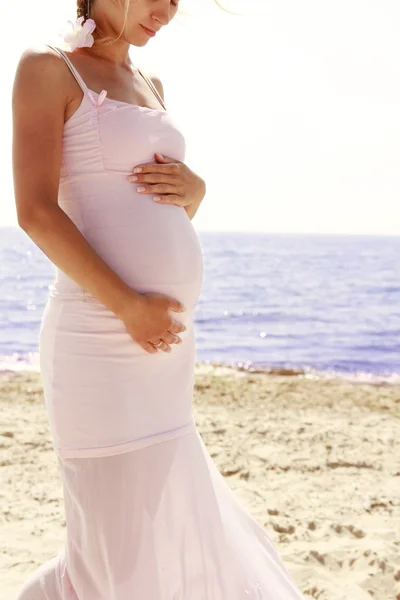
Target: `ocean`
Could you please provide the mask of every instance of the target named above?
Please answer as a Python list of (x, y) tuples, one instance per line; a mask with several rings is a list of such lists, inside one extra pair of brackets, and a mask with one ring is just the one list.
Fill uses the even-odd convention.
[[(400, 382), (400, 237), (335, 236), (311, 235), (283, 235), (263, 233), (199, 232), (204, 255), (204, 278), (202, 291), (195, 313), (197, 362), (219, 364), (253, 370), (283, 370), (289, 373), (301, 372), (310, 377), (341, 377), (359, 380)], [(1, 330), (0, 353), (0, 370), (38, 370), (38, 338), (41, 318), (54, 275), (54, 268), (50, 261), (22, 230), (16, 227), (2, 227), (0, 231), (0, 322)]]

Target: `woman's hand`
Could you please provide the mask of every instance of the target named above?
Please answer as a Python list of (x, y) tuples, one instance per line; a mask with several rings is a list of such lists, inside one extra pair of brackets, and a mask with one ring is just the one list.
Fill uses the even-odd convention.
[(152, 194), (155, 202), (167, 204), (173, 204), (183, 207), (188, 213), (192, 205), (197, 209), (205, 195), (206, 189), (205, 182), (183, 163), (170, 157), (163, 156), (156, 153), (154, 156), (157, 162), (137, 165), (133, 170), (133, 174), (128, 177), (128, 180), (138, 184), (137, 191), (142, 194)]
[[(140, 294), (138, 298), (135, 294), (135, 300), (126, 304), (122, 312), (119, 316), (123, 321), (128, 332), (134, 341), (138, 343), (145, 350), (149, 353), (157, 353), (159, 349), (167, 352), (171, 352), (171, 344), (179, 344), (183, 341), (177, 334), (186, 330), (186, 326), (170, 316), (168, 311), (183, 312), (187, 310), (182, 303), (166, 295), (156, 292), (147, 292), (149, 293)], [(157, 347), (153, 346), (162, 340), (162, 344)]]

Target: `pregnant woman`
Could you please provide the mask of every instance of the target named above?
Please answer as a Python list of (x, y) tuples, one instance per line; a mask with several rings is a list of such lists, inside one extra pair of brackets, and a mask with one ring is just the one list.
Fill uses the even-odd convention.
[[(129, 46), (144, 46), (159, 29), (171, 22), (178, 9), (175, 0), (78, 0), (78, 20), (70, 26), (68, 51), (53, 47), (24, 51), (18, 67), (13, 90), (13, 163), (17, 211), (19, 224), (54, 264), (56, 273), (42, 318), (40, 333), (40, 368), (52, 438), (62, 478), (66, 521), (66, 542), (61, 552), (34, 571), (19, 593), (18, 600), (302, 600), (302, 596), (266, 532), (239, 503), (212, 460), (196, 428), (192, 414), (195, 355), (194, 310), (201, 290), (203, 271), (201, 246), (191, 222), (205, 194), (205, 183), (185, 165), (185, 138), (164, 104), (161, 83), (148, 78), (129, 58)], [(140, 169), (134, 182), (133, 168)]]

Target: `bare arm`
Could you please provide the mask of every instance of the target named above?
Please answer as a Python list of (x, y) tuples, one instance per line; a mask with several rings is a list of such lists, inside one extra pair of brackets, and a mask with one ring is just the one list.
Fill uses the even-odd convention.
[(78, 284), (94, 296), (118, 316), (122, 315), (126, 306), (141, 300), (142, 296), (127, 286), (99, 256), (74, 224), (57, 203), (62, 149), (62, 141), (65, 109), (71, 100), (71, 83), (65, 70), (59, 62), (63, 60), (47, 50), (39, 51), (28, 50), (22, 55), (17, 69), (13, 90), (13, 171), (16, 207), (19, 225), (52, 262)]

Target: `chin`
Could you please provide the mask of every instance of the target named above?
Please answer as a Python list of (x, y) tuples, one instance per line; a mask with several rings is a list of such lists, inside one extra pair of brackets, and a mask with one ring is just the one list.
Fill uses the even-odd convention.
[(149, 41), (150, 40), (133, 40), (129, 41), (130, 44), (137, 47), (142, 47), (146, 45)]
[(148, 37), (144, 35), (137, 35), (137, 32), (133, 32), (131, 33), (133, 34), (124, 36), (124, 40), (130, 44), (131, 45), (138, 47), (142, 47), (146, 45), (150, 40), (151, 38)]

